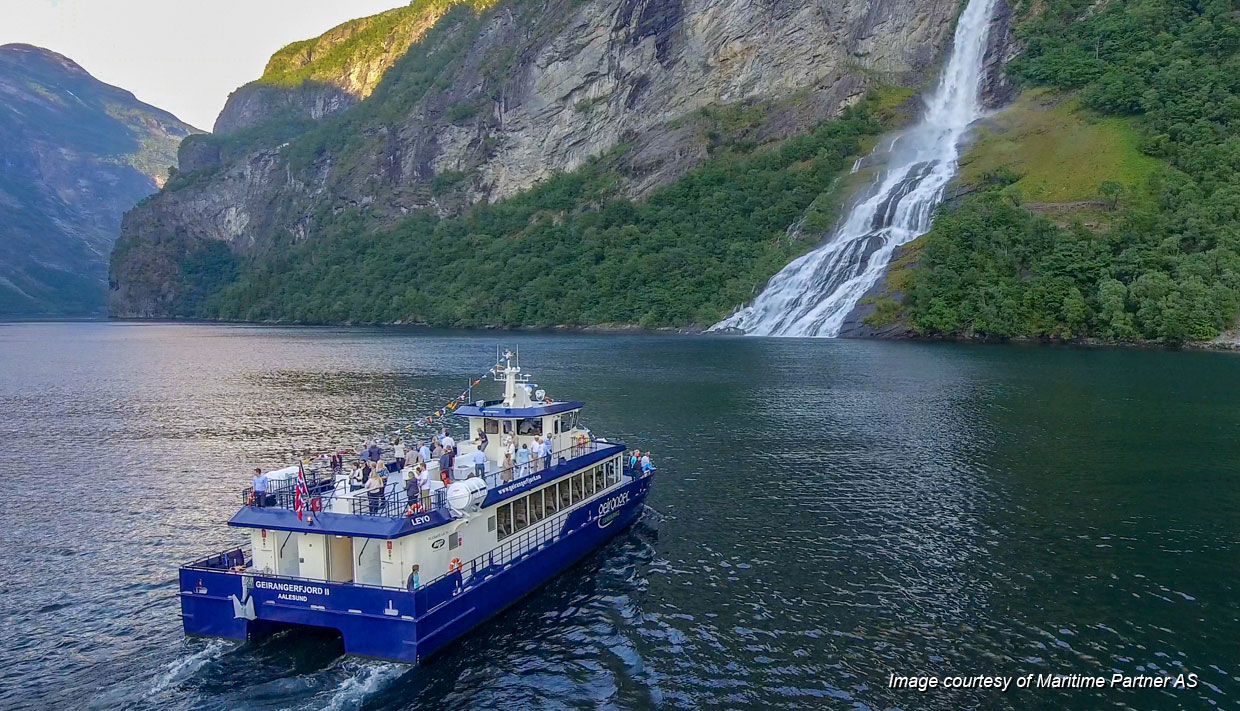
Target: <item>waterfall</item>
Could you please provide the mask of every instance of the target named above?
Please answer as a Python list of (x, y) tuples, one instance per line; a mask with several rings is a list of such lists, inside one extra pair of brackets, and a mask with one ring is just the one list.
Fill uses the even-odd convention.
[(856, 198), (844, 221), (825, 244), (793, 261), (773, 277), (754, 301), (709, 330), (734, 330), (753, 335), (813, 337), (836, 337), (845, 319), (865, 293), (880, 279), (895, 249), (925, 233), (947, 183), (956, 175), (961, 143), (970, 124), (982, 115), (981, 82), (990, 22), (996, 0), (970, 0), (956, 26), (951, 54), (934, 92), (928, 98), (920, 121), (877, 150), (886, 154), (886, 167), (867, 190)]

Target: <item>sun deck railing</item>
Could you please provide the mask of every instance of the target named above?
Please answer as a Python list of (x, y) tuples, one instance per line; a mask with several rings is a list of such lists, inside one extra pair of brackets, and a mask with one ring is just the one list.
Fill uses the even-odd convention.
[[(425, 512), (421, 500), (409, 501), (406, 489), (396, 484), (387, 485), (381, 497), (369, 497), (361, 487), (350, 484), (350, 491), (341, 494), (336, 491), (336, 474), (331, 470), (314, 469), (306, 472), (307, 488), (310, 496), (303, 503), (307, 511), (321, 510), (330, 512), (387, 517), (398, 517)], [(252, 487), (246, 487), (242, 493), (243, 502), (251, 506), (288, 509), (294, 509), (296, 501), (296, 479), (290, 478), (269, 483), (265, 498), (262, 502), (257, 498)], [(547, 467), (544, 457), (532, 457), (530, 462), (487, 472), (483, 478), (489, 490), (526, 477), (542, 473)], [(550, 466), (554, 467), (585, 455), (617, 447), (618, 443), (595, 440), (576, 443), (552, 453)], [(431, 493), (429, 511), (447, 507), (445, 488)], [(417, 511), (410, 511), (411, 503), (417, 504)]]

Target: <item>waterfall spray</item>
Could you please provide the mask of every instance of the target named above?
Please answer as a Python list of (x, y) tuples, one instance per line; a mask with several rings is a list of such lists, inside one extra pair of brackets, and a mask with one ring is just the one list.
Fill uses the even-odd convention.
[(918, 123), (893, 139), (887, 165), (865, 197), (856, 202), (841, 225), (825, 244), (793, 261), (773, 277), (756, 299), (710, 330), (738, 330), (751, 335), (835, 337), (860, 298), (879, 280), (895, 249), (926, 232), (946, 185), (956, 175), (961, 143), (970, 124), (981, 116), (982, 64), (987, 45), (990, 21), (996, 0), (970, 0), (956, 26), (951, 55)]

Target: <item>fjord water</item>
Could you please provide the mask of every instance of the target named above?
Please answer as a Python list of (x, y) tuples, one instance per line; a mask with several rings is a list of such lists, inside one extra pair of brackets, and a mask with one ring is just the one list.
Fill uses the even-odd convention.
[(969, 0), (955, 30), (952, 50), (935, 90), (928, 98), (920, 122), (881, 144), (870, 158), (871, 163), (886, 162), (873, 183), (854, 199), (846, 217), (823, 245), (793, 261), (772, 277), (754, 301), (711, 328), (717, 331), (727, 330), (766, 336), (835, 337), (855, 305), (880, 278), (896, 248), (927, 232), (946, 185), (956, 176), (960, 147), (969, 126), (982, 115), (981, 91), (983, 63), (995, 0)]
[[(9, 490), (0, 500), (0, 661), (0, 709), (20, 709), (956, 709), (1237, 708), (1240, 698), (1240, 358), (1232, 354), (793, 339), (511, 334), (108, 323), (0, 324), (0, 460)], [(292, 453), (353, 442), (379, 428), (424, 414), (488, 366), (496, 345), (519, 346), (524, 363), (551, 394), (585, 400), (589, 426), (653, 453), (662, 470), (644, 521), (423, 668), (343, 657), (333, 635), (297, 631), (252, 645), (182, 638), (175, 579), (177, 563), (241, 540), (224, 522), (236, 509), (248, 467), (284, 464)], [(1193, 672), (1203, 681), (1195, 690), (908, 692), (887, 689), (888, 674), (1112, 673)]]

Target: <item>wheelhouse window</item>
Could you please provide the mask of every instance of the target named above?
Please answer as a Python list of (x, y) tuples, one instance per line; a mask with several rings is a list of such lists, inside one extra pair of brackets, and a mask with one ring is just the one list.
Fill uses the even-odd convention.
[(518, 435), (523, 436), (541, 436), (543, 430), (541, 418), (525, 418), (518, 421)]
[(513, 430), (513, 420), (503, 420), (502, 425), (504, 434), (512, 434)]
[(498, 539), (502, 540), (513, 533), (512, 524), (512, 504), (506, 504), (497, 508), (497, 523)]
[(498, 434), (499, 430), (499, 420), (492, 418), (484, 418), (484, 432), (487, 434)]

